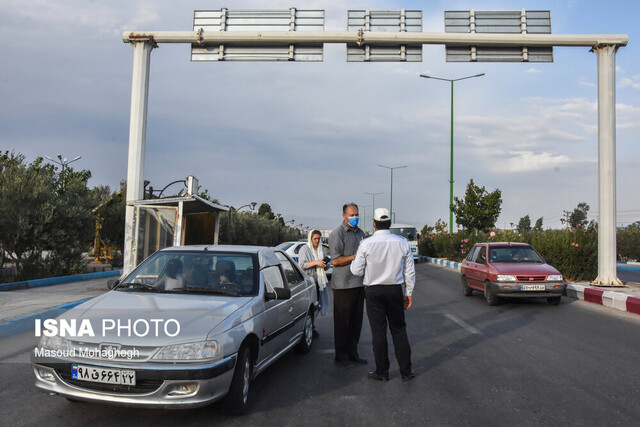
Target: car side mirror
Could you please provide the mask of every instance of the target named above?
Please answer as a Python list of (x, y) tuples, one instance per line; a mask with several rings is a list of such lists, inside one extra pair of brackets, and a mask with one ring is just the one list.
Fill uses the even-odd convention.
[(266, 291), (265, 296), (267, 300), (283, 300), (290, 299), (291, 297), (291, 291), (290, 289), (280, 288), (273, 288), (274, 292), (267, 292)]
[(544, 259), (545, 263), (546, 263), (550, 265), (554, 264), (553, 263), (553, 259), (549, 258), (546, 258)]
[(107, 281), (107, 287), (109, 290), (113, 290), (120, 282), (120, 279), (111, 279)]

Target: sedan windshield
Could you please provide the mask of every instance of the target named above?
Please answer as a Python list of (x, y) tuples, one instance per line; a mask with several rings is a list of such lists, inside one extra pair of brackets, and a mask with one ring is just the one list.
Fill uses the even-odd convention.
[(188, 252), (184, 251), (168, 252), (163, 251), (153, 255), (146, 260), (123, 281), (116, 289), (122, 291), (161, 292), (166, 293), (195, 293), (234, 296), (252, 296), (257, 294), (257, 258), (251, 254), (226, 253), (212, 252)]
[(522, 262), (537, 263), (543, 263), (544, 261), (534, 249), (530, 246), (491, 246), (489, 252), (489, 259), (491, 263), (497, 263), (501, 262), (508, 263), (518, 263)]

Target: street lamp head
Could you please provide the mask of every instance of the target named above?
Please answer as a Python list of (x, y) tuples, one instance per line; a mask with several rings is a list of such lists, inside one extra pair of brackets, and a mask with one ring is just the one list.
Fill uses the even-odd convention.
[(252, 202), (250, 203), (251, 205), (251, 210), (254, 210), (256, 205), (258, 204), (256, 202)]
[(479, 73), (481, 74), (477, 74), (460, 78), (454, 79), (441, 78), (439, 77), (431, 76), (427, 74), (421, 74), (419, 75), (420, 77), (433, 79), (445, 81), (450, 82), (455, 82), (461, 80), (478, 77), (484, 76), (486, 74), (484, 73)]

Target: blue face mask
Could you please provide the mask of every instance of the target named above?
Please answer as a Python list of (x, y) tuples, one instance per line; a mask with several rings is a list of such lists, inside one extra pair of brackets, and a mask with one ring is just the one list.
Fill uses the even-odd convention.
[(359, 217), (350, 217), (348, 221), (350, 226), (354, 228), (357, 227), (357, 226), (359, 222)]

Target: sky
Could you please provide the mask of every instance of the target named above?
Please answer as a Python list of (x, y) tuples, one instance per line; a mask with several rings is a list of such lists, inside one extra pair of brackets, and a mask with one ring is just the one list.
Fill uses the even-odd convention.
[[(325, 44), (323, 62), (191, 62), (189, 44), (162, 44), (151, 52), (150, 82), (144, 177), (156, 189), (193, 174), (202, 187), (222, 203), (237, 207), (253, 202), (270, 204), (274, 212), (305, 227), (332, 228), (340, 224), (342, 204), (356, 201), (368, 226), (375, 192), (375, 207), (389, 207), (390, 171), (377, 165), (404, 166), (393, 174), (393, 207), (397, 222), (423, 227), (441, 219), (448, 223), (450, 142), (450, 83), (418, 77), (420, 73), (451, 79), (482, 73), (486, 75), (454, 83), (454, 195), (462, 198), (469, 180), (489, 191), (500, 189), (503, 201), (497, 228), (511, 228), (525, 215), (549, 228), (562, 228), (561, 218), (583, 201), (590, 205), (589, 220), (598, 217), (597, 59), (586, 47), (554, 47), (554, 63), (446, 63), (444, 45), (424, 45), (422, 62), (347, 63), (344, 44)], [(194, 9), (324, 9), (326, 31), (346, 31), (347, 10), (423, 10), (423, 32), (444, 32), (444, 10), (550, 10), (554, 34), (627, 34), (630, 42), (616, 54), (617, 225), (625, 225), (640, 220), (640, 143), (640, 57), (639, 2), (624, 0), (597, 1), (376, 1), (344, 0), (235, 1), (68, 0), (2, 0), (0, 8), (0, 149), (24, 154), (28, 163), (40, 156), (82, 157), (70, 166), (92, 171), (90, 186), (107, 185), (116, 190), (126, 177), (127, 166), (133, 49), (122, 41), (122, 31), (191, 31)]]

